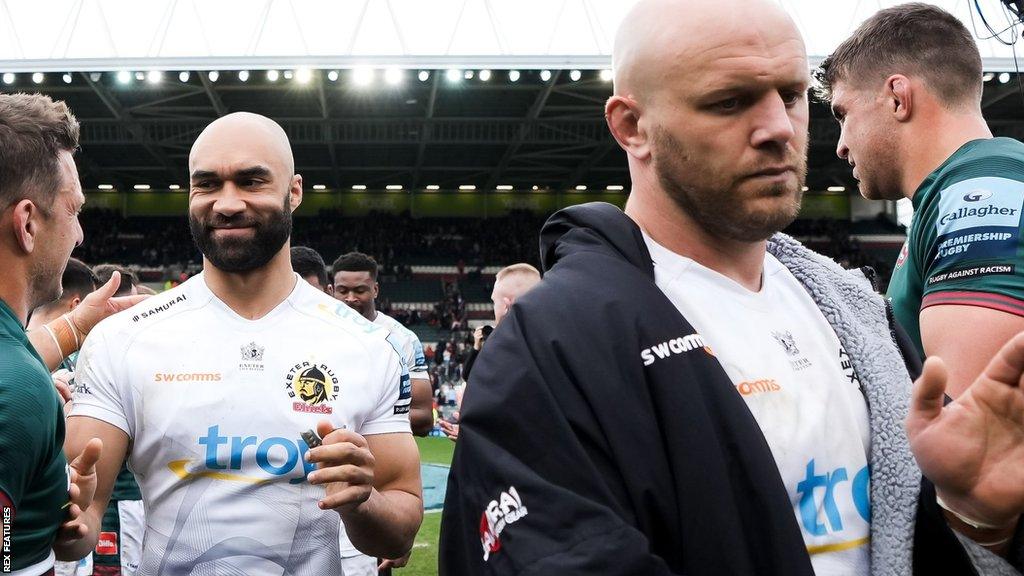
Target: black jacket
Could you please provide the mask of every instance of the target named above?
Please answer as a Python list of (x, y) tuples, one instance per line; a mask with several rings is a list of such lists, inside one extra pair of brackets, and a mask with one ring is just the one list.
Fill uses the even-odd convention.
[[(542, 231), (543, 282), (517, 302), (480, 354), (463, 405), (460, 433), (447, 490), (440, 542), (440, 574), (448, 576), (480, 574), (525, 575), (811, 575), (811, 564), (786, 491), (769, 448), (758, 425), (716, 359), (691, 336), (697, 333), (654, 283), (653, 265), (639, 228), (616, 207), (594, 203), (570, 208), (553, 215)], [(973, 573), (968, 560), (932, 504), (918, 513), (931, 528), (925, 546), (947, 545), (942, 573)], [(645, 365), (645, 348), (676, 339), (679, 352)]]

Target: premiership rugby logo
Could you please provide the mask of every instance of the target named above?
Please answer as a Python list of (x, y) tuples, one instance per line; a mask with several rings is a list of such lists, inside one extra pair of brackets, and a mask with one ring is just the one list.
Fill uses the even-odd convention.
[(334, 373), (326, 364), (320, 363), (302, 362), (292, 367), (286, 378), (286, 386), (289, 398), (295, 400), (292, 405), (293, 411), (320, 414), (332, 414), (333, 410), (329, 404), (337, 398), (340, 389), (339, 380)]

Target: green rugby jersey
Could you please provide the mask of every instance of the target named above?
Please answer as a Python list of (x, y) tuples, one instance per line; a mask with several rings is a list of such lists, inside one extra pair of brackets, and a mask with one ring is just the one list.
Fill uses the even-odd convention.
[(907, 239), (898, 260), (887, 292), (897, 319), (909, 334), (923, 357), (919, 320), (920, 310), (930, 306), (948, 304), (978, 306), (1024, 316), (1024, 237), (1021, 233), (1021, 214), (1024, 207), (1024, 143), (1008, 138), (993, 138), (970, 141), (962, 146), (924, 180), (913, 196), (914, 215)]
[(5, 509), (10, 509), (13, 517), (10, 527), (12, 572), (33, 566), (41, 573), (49, 569), (52, 562), (51, 552), (58, 528), (65, 516), (64, 506), (68, 501), (69, 481), (63, 447), (65, 432), (61, 402), (43, 361), (29, 342), (23, 327), (11, 309), (0, 299), (0, 421), (0, 501)]

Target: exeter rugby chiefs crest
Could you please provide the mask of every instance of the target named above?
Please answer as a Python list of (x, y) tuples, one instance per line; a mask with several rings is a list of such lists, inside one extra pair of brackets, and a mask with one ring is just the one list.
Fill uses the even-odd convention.
[(289, 398), (293, 399), (293, 411), (323, 414), (331, 414), (333, 410), (329, 403), (337, 398), (340, 388), (338, 379), (330, 368), (326, 364), (320, 363), (303, 362), (293, 366), (286, 377), (286, 386)]

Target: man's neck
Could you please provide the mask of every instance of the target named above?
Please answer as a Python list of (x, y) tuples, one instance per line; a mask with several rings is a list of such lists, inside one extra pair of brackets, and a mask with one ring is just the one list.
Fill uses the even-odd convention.
[(927, 126), (927, 134), (920, 134), (916, 139), (918, 144), (904, 147), (905, 159), (901, 186), (904, 197), (912, 200), (916, 192), (926, 177), (936, 169), (965, 144), (973, 140), (993, 138), (992, 133), (980, 114), (952, 114), (946, 112), (937, 114), (922, 125)]
[(243, 273), (230, 273), (218, 269), (204, 258), (204, 277), (207, 285), (214, 294), (238, 315), (249, 320), (257, 320), (263, 317), (284, 301), (295, 288), (297, 278), (291, 267), (289, 248), (287, 245), (264, 266), (258, 269)]
[(670, 251), (690, 259), (733, 280), (750, 291), (757, 292), (761, 289), (764, 257), (766, 252), (766, 241), (744, 242), (726, 239), (709, 234), (702, 228), (659, 188), (652, 185), (639, 190), (635, 181), (624, 212), (638, 224), (650, 238)]
[(6, 268), (0, 276), (0, 297), (12, 311), (20, 324), (24, 327), (32, 307), (32, 300), (27, 271), (20, 266), (16, 265)]

